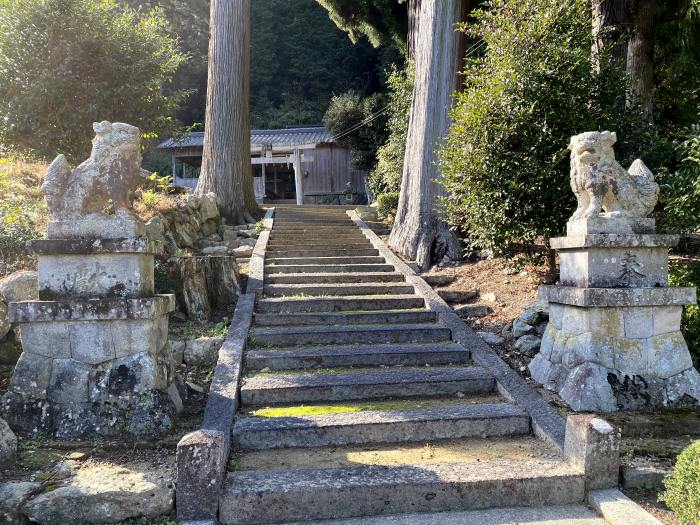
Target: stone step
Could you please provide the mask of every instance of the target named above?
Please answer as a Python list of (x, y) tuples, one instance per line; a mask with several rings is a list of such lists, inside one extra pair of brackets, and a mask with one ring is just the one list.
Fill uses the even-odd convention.
[(336, 272), (338, 273), (289, 273), (269, 274), (265, 276), (265, 283), (270, 284), (318, 284), (365, 283), (404, 282), (406, 277), (402, 274), (397, 272), (355, 272), (347, 273)]
[(342, 326), (303, 326), (259, 327), (253, 328), (250, 332), (250, 336), (254, 341), (253, 346), (264, 346), (268, 345), (283, 346), (310, 345), (332, 345), (360, 343), (396, 343), (419, 342), (438, 342), (451, 340), (451, 329), (434, 324), (393, 324)]
[(244, 379), (240, 392), (243, 405), (264, 405), (321, 401), (347, 401), (365, 399), (380, 399), (394, 397), (424, 397), (461, 394), (480, 394), (492, 392), (495, 387), (495, 381), (484, 369), (477, 367), (468, 367), (454, 368), (428, 368), (419, 370), (407, 369), (364, 371), (342, 374), (261, 374)]
[(584, 475), (563, 461), (555, 459), (531, 459), (527, 460), (496, 460), (480, 462), (477, 468), (471, 463), (383, 466), (365, 466), (338, 468), (285, 469), (231, 472), (226, 478), (220, 500), (219, 519), (223, 525), (259, 525), (291, 522), (410, 513), (433, 512), (519, 506), (564, 505), (583, 502), (585, 496)]
[(337, 313), (308, 313), (286, 314), (256, 314), (255, 321), (256, 326), (289, 326), (312, 325), (332, 325), (393, 324), (424, 323), (433, 323), (437, 321), (437, 312), (426, 310), (411, 310), (409, 311), (380, 311)]
[(477, 404), (413, 410), (401, 410), (349, 412), (316, 416), (270, 417), (240, 417), (234, 426), (233, 437), (236, 449), (249, 450), (334, 446), (357, 444), (410, 442), (478, 437), (482, 438), (525, 435), (530, 433), (530, 417), (520, 409), (508, 403), (493, 404)]
[(310, 346), (299, 348), (279, 347), (259, 350), (251, 349), (246, 354), (246, 365), (248, 370), (262, 370), (268, 368), (275, 371), (307, 369), (317, 367), (333, 368), (338, 367), (363, 367), (386, 366), (413, 366), (463, 364), (471, 364), (471, 353), (460, 344), (448, 342), (436, 343), (372, 344)]
[(270, 275), (291, 273), (296, 274), (304, 273), (315, 274), (323, 273), (327, 274), (334, 273), (359, 273), (366, 272), (370, 273), (385, 272), (395, 272), (395, 267), (390, 264), (339, 264), (333, 265), (313, 264), (307, 265), (271, 265), (266, 268), (266, 273)]
[(268, 250), (265, 257), (275, 258), (296, 257), (337, 257), (360, 256), (375, 256), (379, 254), (378, 249), (364, 245), (363, 247), (349, 248), (344, 247), (336, 248), (330, 246), (319, 248), (310, 248), (303, 246), (295, 248), (287, 248)]
[(392, 295), (413, 294), (414, 288), (411, 284), (401, 283), (336, 283), (334, 284), (270, 284), (264, 286), (264, 292), (267, 297), (285, 297), (302, 295), (309, 296), (343, 296), (352, 295), (356, 296), (367, 295)]
[(313, 239), (302, 242), (286, 243), (278, 241), (272, 242), (268, 242), (267, 249), (268, 253), (272, 251), (281, 251), (289, 249), (310, 249), (314, 250), (327, 248), (340, 249), (350, 249), (372, 247), (370, 240), (354, 239), (347, 240), (343, 239)]
[(273, 227), (272, 232), (277, 233), (283, 233), (287, 234), (292, 233), (312, 233), (325, 234), (329, 232), (346, 232), (353, 233), (361, 231), (352, 224), (345, 225), (335, 224), (322, 224), (312, 225), (298, 223), (300, 224), (278, 224)]
[(271, 236), (267, 246), (271, 248), (288, 247), (301, 248), (310, 245), (321, 245), (326, 246), (341, 247), (348, 244), (362, 244), (366, 246), (372, 244), (364, 236), (358, 235), (340, 235), (337, 234), (329, 236)]
[(378, 256), (342, 256), (340, 257), (266, 257), (266, 264), (270, 266), (281, 265), (332, 265), (355, 264), (381, 264), (385, 263), (384, 257)]
[(293, 298), (284, 297), (278, 298), (267, 298), (259, 299), (257, 303), (257, 312), (262, 313), (345, 312), (361, 310), (365, 311), (425, 308), (425, 302), (423, 298), (413, 295), (399, 295), (395, 296), (382, 296), (378, 297), (366, 296), (354, 296), (305, 298), (301, 297)]

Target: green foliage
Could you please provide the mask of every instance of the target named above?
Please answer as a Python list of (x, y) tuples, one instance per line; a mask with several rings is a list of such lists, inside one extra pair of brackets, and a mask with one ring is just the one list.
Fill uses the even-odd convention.
[(682, 525), (695, 525), (700, 524), (700, 439), (691, 443), (677, 458), (673, 473), (663, 481), (666, 489), (661, 498), (673, 511)]
[(378, 196), (384, 193), (399, 193), (403, 172), (405, 149), (408, 132), (413, 89), (414, 69), (412, 64), (407, 69), (401, 70), (394, 68), (387, 81), (389, 92), (389, 116), (387, 124), (389, 136), (386, 142), (378, 149), (376, 168), (368, 175), (368, 184), (373, 193)]
[(380, 217), (384, 219), (395, 216), (399, 202), (399, 192), (390, 192), (377, 195), (377, 211)]
[(656, 121), (666, 132), (672, 135), (678, 130), (691, 124), (696, 121), (698, 107), (700, 107), (700, 75), (698, 75), (698, 65), (700, 61), (700, 0), (669, 0), (658, 3), (655, 21), (656, 45), (654, 51), (655, 67), (654, 74), (657, 88), (655, 93)]
[[(696, 366), (700, 366), (700, 306), (696, 305), (693, 305), (684, 307), (683, 318), (682, 316), (681, 328)], [(670, 261), (669, 276), (669, 281), (672, 286), (695, 287), (700, 291), (700, 260), (676, 260)], [(700, 301), (700, 292), (698, 295), (698, 301)]]
[(661, 206), (659, 227), (666, 231), (674, 233), (692, 233), (700, 230), (700, 125), (696, 124), (692, 126), (686, 138), (676, 145), (677, 157), (681, 159), (680, 167), (671, 174), (662, 175), (659, 179), (661, 190), (660, 198)]
[(405, 49), (408, 24), (407, 0), (317, 0), (323, 7), (327, 9), (331, 18), (339, 28), (346, 32), (353, 42), (357, 42), (361, 36), (366, 36), (375, 47), (392, 41), (401, 47)]
[(475, 12), (476, 23), (466, 28), (470, 35), (486, 43), (484, 55), (468, 60), (464, 73), (465, 89), (457, 97), (451, 130), (440, 153), (441, 167), (448, 196), (442, 202), (450, 223), (466, 230), (469, 244), (501, 253), (559, 232), (576, 205), (569, 184), (569, 158), (567, 147), (571, 136), (585, 131), (608, 129), (618, 132), (621, 141), (616, 148), (623, 164), (640, 154), (653, 170), (659, 166), (653, 147), (657, 142), (653, 129), (642, 122), (636, 109), (624, 110), (619, 105), (619, 94), (625, 92), (625, 79), (602, 58), (602, 72), (597, 75), (592, 73), (590, 3), (583, 0), (535, 0), (526, 3), (516, 0), (489, 0), (484, 11)]
[[(339, 136), (337, 142), (351, 148), (352, 164), (355, 169), (367, 171), (373, 169), (377, 161), (377, 150), (387, 141), (386, 121), (387, 113), (385, 96), (377, 94), (362, 98), (357, 92), (349, 91), (341, 95), (333, 97), (323, 120), (325, 125), (333, 135)], [(358, 128), (348, 134), (344, 133), (354, 128)]]
[(92, 133), (92, 122), (102, 120), (125, 121), (140, 127), (144, 133), (159, 133), (173, 125), (171, 115), (186, 93), (179, 92), (166, 95), (164, 89), (186, 57), (178, 50), (178, 40), (170, 34), (160, 11), (139, 12), (118, 5), (112, 0), (0, 0), (0, 138), (0, 142), (36, 152), (39, 156), (50, 157), (63, 152), (74, 161), (88, 156), (90, 145), (86, 140)]
[(265, 230), (265, 224), (264, 220), (260, 219), (256, 224), (253, 230), (253, 235), (257, 237), (258, 236)]
[(26, 249), (25, 245), (27, 241), (42, 237), (41, 233), (36, 230), (33, 223), (18, 205), (9, 200), (0, 201), (0, 276), (8, 274), (20, 269), (33, 265), (33, 258)]
[(289, 127), (304, 124), (318, 125), (333, 94), (353, 90), (364, 93), (372, 93), (381, 89), (380, 78), (382, 53), (363, 40), (355, 45), (329, 20), (326, 11), (313, 0), (266, 0), (252, 2), (251, 69), (251, 107), (253, 126), (257, 128)]

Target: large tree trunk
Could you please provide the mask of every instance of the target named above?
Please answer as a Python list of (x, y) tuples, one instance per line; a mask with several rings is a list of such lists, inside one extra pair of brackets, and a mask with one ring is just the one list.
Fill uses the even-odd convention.
[(408, 24), (407, 47), (407, 56), (409, 60), (414, 60), (415, 56), (416, 44), (418, 36), (419, 18), (421, 4), (421, 0), (408, 0)]
[(213, 192), (217, 195), (220, 213), (230, 221), (236, 224), (255, 222), (255, 218), (259, 213), (253, 187), (250, 146), (250, 0), (211, 0), (210, 27), (209, 60), (205, 138), (202, 170), (196, 192), (202, 194)]
[(604, 50), (609, 50), (614, 60), (618, 63), (621, 69), (625, 68), (627, 57), (628, 35), (630, 27), (628, 3), (632, 0), (591, 0), (592, 9), (593, 37), (592, 59), (595, 70), (600, 71), (600, 57)]
[(632, 26), (627, 55), (627, 70), (632, 82), (631, 91), (634, 99), (640, 103), (643, 116), (648, 122), (653, 123), (655, 82), (654, 75), (654, 20), (656, 8), (656, 0), (636, 0), (633, 4), (630, 14)]
[(461, 246), (459, 240), (438, 215), (436, 208), (438, 199), (443, 190), (438, 182), (440, 175), (437, 165), (436, 150), (448, 132), (449, 116), (457, 81), (457, 51), (460, 38), (454, 27), (460, 20), (462, 0), (421, 0), (420, 21), (415, 53), (416, 73), (400, 197), (396, 218), (389, 240), (391, 248), (416, 262), (421, 269), (429, 268), (432, 258), (440, 259), (445, 255), (454, 260), (461, 258)]

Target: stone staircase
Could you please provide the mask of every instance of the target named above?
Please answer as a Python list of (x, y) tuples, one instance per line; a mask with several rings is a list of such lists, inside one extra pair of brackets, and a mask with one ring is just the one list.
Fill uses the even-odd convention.
[(456, 511), (501, 507), (579, 504), (584, 501), (584, 474), (562, 459), (560, 450), (533, 436), (530, 413), (499, 396), (496, 379), (488, 370), (474, 365), (470, 349), (452, 340), (453, 334), (394, 266), (388, 262), (341, 208), (282, 208), (277, 210), (266, 252), (264, 294), (258, 299), (254, 324), (250, 332), (240, 393), (241, 404), (232, 437), (233, 456), (219, 503), (219, 519), (223, 524), (259, 525), (409, 513)]

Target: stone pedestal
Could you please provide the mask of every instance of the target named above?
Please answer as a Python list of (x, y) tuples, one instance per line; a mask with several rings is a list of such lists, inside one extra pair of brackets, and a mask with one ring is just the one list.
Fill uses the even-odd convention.
[[(38, 255), (39, 300), (9, 304), (9, 318), (20, 326), (23, 352), (16, 366), (7, 394), (3, 397), (2, 408), (11, 426), (27, 431), (43, 431), (61, 438), (76, 438), (86, 436), (156, 435), (169, 429), (181, 400), (175, 384), (175, 367), (168, 344), (168, 314), (175, 309), (174, 295), (155, 296), (153, 290), (155, 245), (142, 237), (113, 238), (110, 233), (136, 233), (144, 230), (137, 220), (117, 220), (119, 228), (108, 227), (112, 220), (107, 217), (75, 229), (75, 238), (51, 238), (29, 243), (30, 248)], [(67, 230), (54, 224), (49, 235), (66, 234)]]
[(682, 307), (697, 302), (694, 288), (670, 288), (668, 284), (668, 251), (678, 240), (676, 236), (654, 235), (654, 220), (643, 218), (600, 218), (572, 221), (568, 225), (568, 237), (551, 239), (551, 246), (560, 252), (560, 285), (540, 287), (540, 296), (550, 302), (550, 321), (543, 338), (540, 352), (530, 364), (531, 376), (546, 387), (557, 392), (574, 410), (610, 412), (620, 409), (651, 409), (656, 407), (697, 405), (700, 400), (700, 375), (695, 369), (680, 328)]

